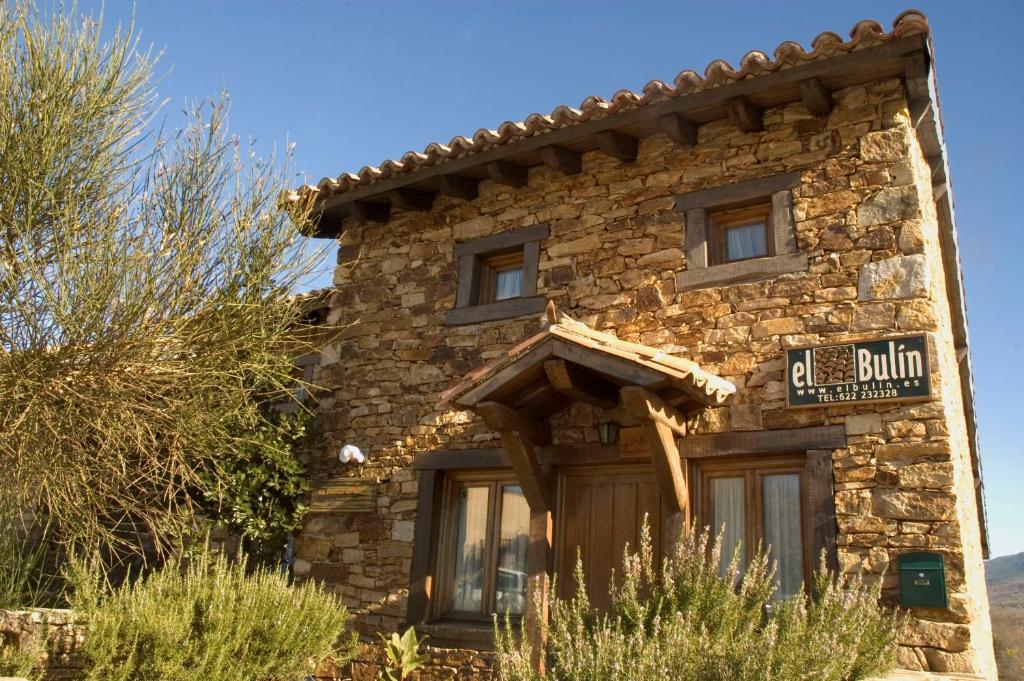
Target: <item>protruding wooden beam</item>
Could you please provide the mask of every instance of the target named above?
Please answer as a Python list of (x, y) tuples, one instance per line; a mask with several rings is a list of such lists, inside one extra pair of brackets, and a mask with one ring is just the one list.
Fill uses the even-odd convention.
[(505, 161), (498, 160), (490, 162), (486, 164), (486, 171), (489, 178), (495, 182), (514, 187), (522, 187), (527, 185), (528, 181), (528, 168)]
[(364, 222), (370, 221), (383, 222), (389, 218), (390, 214), (390, 204), (382, 203), (375, 203), (367, 201), (354, 201), (348, 205), (350, 215)]
[(671, 113), (660, 117), (659, 122), (662, 130), (668, 138), (678, 145), (684, 147), (689, 147), (695, 145), (697, 141), (697, 126), (679, 113)]
[(678, 413), (663, 402), (660, 398), (644, 388), (632, 386), (621, 389), (622, 401), (628, 411), (636, 418), (641, 420), (651, 451), (652, 464), (658, 484), (664, 499), (674, 511), (688, 515), (689, 511), (688, 490), (681, 460), (676, 442), (676, 426), (672, 425), (678, 417)]
[(435, 196), (433, 192), (419, 190), (405, 189), (398, 189), (387, 192), (387, 196), (393, 206), (397, 207), (404, 210), (419, 211), (423, 212), (428, 211), (432, 208)]
[(442, 195), (467, 200), (477, 199), (478, 193), (479, 180), (471, 177), (456, 175), (442, 175), (437, 178), (438, 190)]
[(561, 359), (553, 359), (544, 362), (544, 368), (551, 385), (559, 392), (575, 400), (584, 402), (605, 410), (614, 408), (618, 403), (618, 396), (616, 386), (592, 374), (587, 373)]
[(572, 175), (580, 173), (582, 168), (581, 154), (568, 148), (556, 145), (550, 145), (552, 146), (542, 147), (539, 151), (540, 156), (545, 165), (552, 169), (560, 171), (567, 175)]
[(827, 115), (832, 111), (833, 103), (831, 92), (816, 78), (811, 78), (799, 82), (802, 103), (813, 114), (817, 116)]
[(499, 433), (513, 431), (524, 434), (535, 444), (549, 444), (551, 440), (550, 430), (545, 426), (502, 404), (495, 402), (487, 401), (476, 404), (474, 411), (482, 417), (489, 428)]
[(762, 110), (747, 98), (741, 96), (730, 99), (727, 103), (730, 121), (738, 128), (742, 131), (747, 132), (760, 131), (763, 127)]
[(606, 154), (624, 162), (630, 162), (635, 161), (638, 151), (638, 140), (634, 138), (614, 130), (608, 130), (597, 133), (596, 138), (600, 149)]
[(491, 429), (500, 433), (503, 447), (506, 451), (531, 511), (537, 512), (554, 510), (554, 486), (550, 478), (542, 469), (539, 457), (533, 445), (550, 442), (550, 431), (529, 419), (501, 404), (494, 402), (482, 402), (475, 407), (476, 413), (480, 415)]

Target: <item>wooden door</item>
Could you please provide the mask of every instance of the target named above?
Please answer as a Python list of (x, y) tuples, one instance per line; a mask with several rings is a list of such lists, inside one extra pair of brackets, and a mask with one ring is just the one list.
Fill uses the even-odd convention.
[(632, 552), (636, 552), (639, 545), (643, 523), (646, 515), (656, 560), (660, 562), (663, 511), (661, 498), (651, 466), (613, 466), (564, 469), (560, 486), (556, 548), (556, 571), (558, 575), (559, 595), (567, 599), (576, 593), (574, 574), (578, 550), (583, 564), (584, 576), (590, 603), (604, 610), (609, 604), (610, 579), (614, 568), (617, 583), (621, 583), (623, 552), (627, 544)]

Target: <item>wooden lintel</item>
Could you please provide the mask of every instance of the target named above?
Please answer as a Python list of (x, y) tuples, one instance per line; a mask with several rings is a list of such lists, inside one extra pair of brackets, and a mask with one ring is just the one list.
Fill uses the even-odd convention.
[(438, 190), (442, 195), (467, 200), (471, 200), (477, 198), (478, 194), (479, 179), (458, 175), (442, 175), (437, 178), (437, 184)]
[(635, 161), (638, 151), (638, 140), (615, 130), (606, 130), (599, 132), (595, 135), (598, 145), (602, 152), (619, 160), (625, 162), (630, 162)]
[(549, 444), (551, 440), (550, 430), (545, 426), (502, 404), (490, 401), (486, 401), (478, 404), (472, 409), (483, 418), (488, 427), (499, 433), (516, 432), (525, 435), (534, 444)]
[(847, 447), (845, 428), (841, 425), (833, 425), (773, 430), (689, 435), (681, 440), (680, 455), (688, 459), (702, 459), (739, 454), (756, 455), (760, 454), (789, 453), (812, 450), (831, 450)]
[(620, 389), (621, 400), (626, 409), (637, 419), (654, 421), (663, 424), (680, 435), (686, 435), (686, 421), (684, 416), (679, 410), (665, 402), (661, 397), (642, 387), (636, 386), (627, 386)]
[(529, 169), (523, 166), (500, 160), (491, 162), (486, 164), (486, 171), (489, 178), (494, 182), (514, 187), (522, 187), (527, 185)]
[(802, 102), (809, 112), (817, 116), (827, 115), (832, 111), (833, 103), (831, 93), (821, 82), (818, 78), (810, 78), (799, 82), (799, 84)]
[(351, 216), (364, 222), (370, 221), (383, 222), (389, 218), (390, 214), (390, 204), (365, 201), (355, 201), (349, 204), (349, 209)]
[(551, 385), (559, 392), (575, 400), (584, 402), (605, 410), (614, 408), (618, 403), (618, 396), (616, 386), (592, 374), (587, 373), (561, 359), (545, 360), (544, 368)]
[(697, 142), (697, 126), (682, 115), (678, 113), (670, 113), (661, 117), (659, 121), (661, 129), (669, 139), (679, 146), (688, 147), (695, 145)]
[(751, 132), (763, 129), (762, 111), (759, 107), (746, 97), (741, 96), (730, 99), (727, 104), (728, 108), (730, 121), (739, 129), (744, 132)]
[(436, 195), (432, 192), (409, 189), (398, 189), (388, 192), (387, 196), (393, 206), (397, 207), (404, 210), (419, 211), (423, 212), (431, 210)]
[(540, 148), (539, 153), (541, 158), (545, 165), (552, 169), (560, 171), (567, 175), (572, 175), (580, 173), (582, 168), (581, 154), (568, 148), (556, 145)]

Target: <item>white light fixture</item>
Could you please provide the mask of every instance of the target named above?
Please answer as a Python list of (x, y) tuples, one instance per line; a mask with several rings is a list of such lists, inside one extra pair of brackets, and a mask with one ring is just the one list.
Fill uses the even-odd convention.
[(344, 464), (354, 463), (361, 464), (365, 462), (365, 455), (357, 446), (350, 444), (346, 444), (341, 449), (339, 455), (339, 460)]

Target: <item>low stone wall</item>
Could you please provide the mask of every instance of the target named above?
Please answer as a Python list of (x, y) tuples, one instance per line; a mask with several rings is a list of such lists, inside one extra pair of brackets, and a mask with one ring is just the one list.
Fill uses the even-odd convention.
[(25, 647), (32, 645), (34, 641), (45, 640), (46, 658), (39, 661), (46, 669), (45, 678), (49, 681), (61, 681), (79, 678), (84, 665), (78, 651), (83, 640), (84, 623), (80, 617), (70, 610), (60, 609), (33, 609), (13, 611), (0, 609), (0, 635), (5, 642)]

